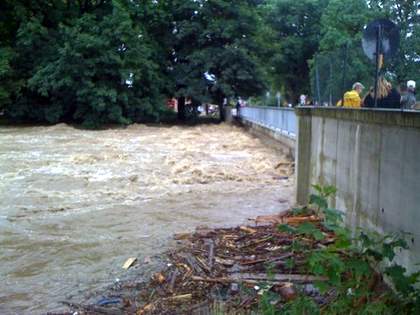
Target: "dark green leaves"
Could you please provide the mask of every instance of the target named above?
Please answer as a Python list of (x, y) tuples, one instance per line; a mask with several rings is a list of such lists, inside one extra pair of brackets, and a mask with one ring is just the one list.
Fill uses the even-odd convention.
[[(251, 96), (262, 92), (265, 86), (264, 80), (264, 74), (261, 69), (263, 65), (258, 58), (259, 47), (256, 42), (261, 24), (259, 17), (259, 7), (257, 3), (243, 0), (238, 1), (212, 0), (203, 2), (195, 1), (173, 1), (174, 11), (173, 21), (176, 25), (173, 36), (174, 45), (173, 49), (175, 57), (172, 62), (174, 79), (177, 83), (176, 95), (181, 96), (192, 97), (200, 101), (213, 101), (220, 104), (224, 97)], [(203, 77), (206, 72), (214, 76), (216, 81), (210, 82)]]
[(302, 234), (309, 237), (313, 237), (315, 240), (319, 241), (325, 238), (322, 232), (312, 223), (308, 222), (304, 222), (298, 226), (297, 231), (298, 234)]
[(12, 93), (16, 86), (11, 79), (12, 75), (12, 69), (10, 65), (13, 55), (13, 50), (9, 47), (0, 47), (0, 111), (8, 104), (11, 102), (10, 97)]
[(323, 211), (326, 221), (327, 222), (331, 224), (341, 224), (343, 221), (343, 216), (344, 216), (343, 212), (340, 211), (335, 209), (327, 208)]
[(315, 205), (320, 209), (324, 209), (328, 207), (328, 205), (327, 201), (324, 197), (317, 195), (312, 194), (310, 197), (309, 203), (313, 205)]
[(297, 300), (287, 303), (281, 313), (281, 314), (288, 315), (316, 315), (320, 314), (320, 311), (319, 307), (311, 298), (307, 297), (299, 297)]
[(311, 272), (317, 275), (323, 275), (328, 277), (328, 280), (331, 285), (339, 285), (341, 282), (341, 276), (343, 272), (347, 269), (345, 262), (341, 259), (339, 255), (335, 253), (322, 250), (313, 252), (309, 257), (308, 262), (309, 268)]
[(311, 212), (310, 211), (307, 207), (304, 207), (300, 208), (293, 208), (292, 211), (293, 215), (297, 216), (302, 215), (307, 215)]
[(296, 228), (293, 227), (287, 224), (280, 224), (279, 226), (278, 224), (278, 229), (280, 232), (284, 232), (290, 234), (296, 234), (297, 232)]
[[(311, 223), (306, 222), (296, 226), (282, 225), (278, 226), (279, 231), (293, 235), (293, 240), (290, 248), (294, 255), (306, 255), (306, 273), (325, 277), (324, 281), (315, 281), (315, 285), (323, 296), (329, 296), (333, 291), (334, 299), (322, 308), (324, 314), (417, 314), (420, 309), (420, 292), (416, 287), (420, 278), (420, 272), (408, 275), (405, 268), (394, 263), (394, 258), (401, 249), (407, 249), (407, 244), (402, 233), (388, 234), (362, 231), (352, 238), (352, 232), (343, 225), (343, 213), (337, 210), (329, 208), (326, 198), (336, 193), (334, 188), (315, 185), (314, 189), (318, 193), (311, 196), (311, 204), (318, 207), (320, 216), (324, 218), (323, 227), (329, 230), (329, 236), (333, 236), (333, 241), (321, 242), (322, 246), (315, 248), (308, 246), (308, 238), (322, 240), (324, 235), (320, 228)], [(306, 312), (306, 301), (300, 299), (286, 304), (282, 311), (289, 312), (302, 311)], [(378, 290), (378, 284), (381, 280), (380, 272), (387, 276), (396, 292)], [(292, 209), (294, 215), (306, 215), (309, 208)], [(299, 264), (295, 265), (295, 260), (286, 262), (286, 269), (299, 268)], [(314, 308), (311, 312), (316, 313), (320, 309)]]
[(397, 250), (404, 249), (408, 249), (407, 243), (403, 237), (405, 236), (399, 233), (393, 234), (387, 234), (383, 236), (377, 233), (367, 232), (361, 232), (358, 240), (360, 244), (361, 252), (368, 255), (369, 257), (373, 258), (374, 261), (379, 262), (385, 259), (391, 262), (396, 255)]
[(420, 276), (420, 272), (415, 273), (409, 276), (405, 276), (406, 270), (404, 267), (398, 265), (394, 265), (385, 269), (385, 274), (391, 278), (396, 290), (404, 295), (408, 294), (414, 290), (413, 285), (418, 281)]
[[(14, 39), (16, 53), (11, 65), (13, 69), (12, 73), (19, 79), (22, 85), (19, 93), (15, 90), (6, 108), (6, 116), (11, 119), (41, 121), (52, 123), (60, 121), (69, 121), (81, 123), (88, 127), (97, 127), (109, 123), (125, 124), (136, 121), (157, 121), (164, 105), (164, 91), (167, 86), (167, 76), (163, 70), (166, 66), (165, 61), (160, 58), (161, 47), (150, 37), (144, 24), (135, 13), (137, 8), (132, 1), (82, 1), (85, 4), (64, 6), (57, 3), (36, 13), (36, 8), (27, 8), (35, 18), (23, 19)], [(2, 80), (1, 68), (7, 68), (0, 65), (0, 80)], [(3, 95), (0, 88), (0, 104)]]
[(336, 194), (337, 190), (335, 186), (329, 185), (324, 186), (317, 184), (313, 184), (312, 186), (318, 194), (324, 197), (327, 197), (332, 196)]
[(296, 228), (286, 224), (282, 224), (277, 227), (279, 231), (294, 235), (303, 235), (307, 237), (311, 237), (318, 241), (319, 241), (325, 238), (324, 234), (321, 232), (319, 228), (314, 225), (313, 223), (308, 222), (304, 222), (296, 227)]

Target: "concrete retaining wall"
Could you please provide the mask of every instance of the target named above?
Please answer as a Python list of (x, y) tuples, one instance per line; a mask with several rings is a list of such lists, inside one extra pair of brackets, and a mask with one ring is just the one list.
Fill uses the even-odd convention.
[(296, 197), (298, 203), (305, 204), (311, 189), (311, 184), (319, 183), (325, 185), (330, 184), (337, 187), (339, 193), (332, 202), (335, 207), (346, 212), (346, 222), (353, 227), (365, 227), (382, 233), (401, 232), (411, 233), (410, 241), (411, 251), (404, 251), (397, 260), (412, 271), (415, 263), (420, 263), (420, 112), (404, 112), (392, 110), (319, 108), (297, 108), (298, 121), (297, 149), (296, 153), (297, 181)]

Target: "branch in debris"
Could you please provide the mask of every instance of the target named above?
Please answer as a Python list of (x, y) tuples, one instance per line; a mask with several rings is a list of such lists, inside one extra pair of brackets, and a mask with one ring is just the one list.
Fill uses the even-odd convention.
[(193, 276), (192, 275), (191, 280), (196, 281), (208, 282), (219, 283), (228, 283), (235, 282), (252, 283), (252, 284), (261, 282), (262, 281), (277, 283), (282, 284), (288, 282), (292, 282), (307, 283), (317, 281), (325, 281), (329, 278), (323, 277), (310, 275), (290, 274), (276, 274), (268, 276), (267, 274), (259, 273), (261, 274), (243, 273), (236, 273), (226, 277), (211, 278), (207, 277)]

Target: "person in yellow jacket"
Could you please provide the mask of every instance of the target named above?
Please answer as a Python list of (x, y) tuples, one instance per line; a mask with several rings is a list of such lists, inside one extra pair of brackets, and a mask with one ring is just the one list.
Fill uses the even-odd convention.
[(365, 87), (359, 82), (357, 82), (353, 84), (352, 89), (351, 91), (347, 91), (344, 95), (344, 104), (342, 104), (342, 100), (340, 100), (337, 104), (337, 106), (351, 108), (361, 108), (362, 104), (362, 101), (360, 95)]

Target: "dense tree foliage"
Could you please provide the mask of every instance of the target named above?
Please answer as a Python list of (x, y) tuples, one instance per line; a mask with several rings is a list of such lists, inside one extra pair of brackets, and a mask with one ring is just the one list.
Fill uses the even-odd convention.
[(54, 123), (62, 120), (80, 122), (88, 126), (93, 127), (108, 123), (128, 123), (134, 121), (157, 120), (165, 102), (163, 94), (168, 80), (164, 73), (160, 55), (154, 38), (150, 36), (138, 12), (138, 6), (130, 1), (57, 1), (39, 1), (40, 5), (22, 5), (19, 15), (10, 15), (9, 20), (14, 20), (17, 16), (20, 20), (8, 34), (15, 55), (11, 55), (9, 47), (2, 47), (1, 52), (9, 58), (2, 58), (0, 78), (7, 82), (15, 82), (15, 88), (0, 90), (0, 97), (7, 116), (16, 120), (44, 121)]
[(0, 110), (11, 120), (55, 123), (61, 121), (76, 122), (92, 127), (110, 123), (126, 123), (142, 121), (158, 121), (165, 112), (165, 99), (175, 96), (184, 104), (185, 99), (191, 99), (193, 103), (210, 102), (221, 104), (225, 98), (257, 96), (269, 91), (281, 90), (292, 103), (300, 93), (309, 93), (317, 58), (327, 58), (347, 45), (352, 46), (349, 78), (367, 81), (372, 75), (371, 66), (361, 52), (360, 43), (363, 26), (374, 17), (389, 17), (401, 27), (401, 48), (399, 56), (386, 64), (388, 72), (394, 75), (397, 82), (413, 79), (419, 81), (420, 45), (418, 3), (414, 0), (358, 0), (345, 2), (337, 0), (236, 0), (52, 0), (2, 0), (0, 4)]
[(334, 103), (342, 97), (343, 93), (351, 87), (354, 82), (359, 81), (364, 83), (368, 86), (371, 85), (374, 75), (374, 66), (364, 54), (361, 46), (362, 34), (365, 25), (376, 17), (375, 12), (369, 9), (365, 0), (355, 0), (350, 3), (337, 0), (330, 0), (328, 4), (322, 13), (320, 20), (320, 27), (319, 48), (315, 56), (310, 60), (312, 83), (315, 99), (320, 98), (320, 102)]
[(272, 66), (272, 75), (275, 85), (283, 87), (282, 90), (286, 92), (286, 96), (291, 100), (297, 100), (299, 93), (309, 93), (309, 71), (308, 60), (312, 58), (319, 48), (320, 34), (320, 30), (321, 26), (320, 19), (329, 0), (304, 0), (300, 1), (290, 0), (270, 1), (266, 9), (267, 22), (268, 22), (272, 32), (272, 38), (271, 42), (274, 43), (273, 52), (271, 60)]
[(261, 20), (258, 14), (259, 2), (246, 0), (232, 2), (223, 0), (209, 0), (207, 1), (175, 1), (173, 10), (174, 18), (174, 25), (173, 32), (174, 36), (173, 57), (174, 79), (176, 83), (176, 95), (182, 98), (189, 97), (195, 102), (213, 101), (218, 104), (222, 104), (224, 99), (231, 96), (250, 96), (262, 93), (265, 87), (264, 77), (261, 62), (258, 58), (259, 46), (256, 45), (256, 39), (259, 34)]

